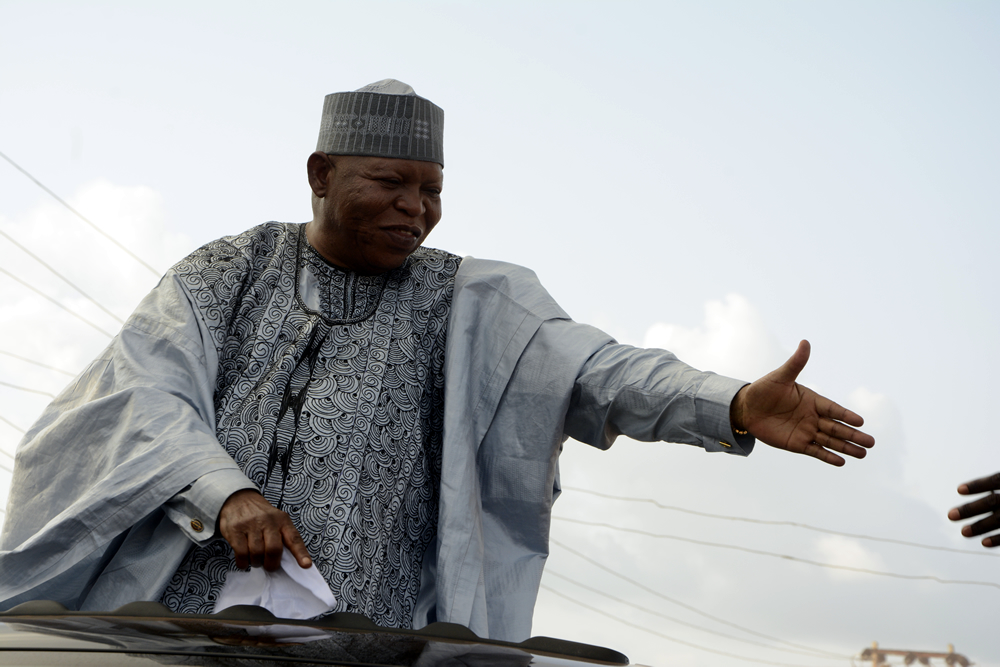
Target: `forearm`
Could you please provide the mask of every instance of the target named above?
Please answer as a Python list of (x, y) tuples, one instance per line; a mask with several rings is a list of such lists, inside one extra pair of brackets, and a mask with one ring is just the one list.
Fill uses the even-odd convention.
[(635, 348), (622, 345), (607, 345), (590, 358), (578, 377), (566, 425), (566, 434), (598, 447), (608, 447), (619, 434), (643, 441), (669, 441), (700, 446), (707, 450), (746, 455), (753, 449), (753, 437), (734, 433), (730, 412), (734, 398), (745, 382), (694, 369), (664, 350)]

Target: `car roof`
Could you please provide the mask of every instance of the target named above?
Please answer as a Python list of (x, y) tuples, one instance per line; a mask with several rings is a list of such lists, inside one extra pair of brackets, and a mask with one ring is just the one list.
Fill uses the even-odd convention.
[(611, 649), (537, 636), (519, 643), (482, 639), (461, 624), (435, 623), (419, 630), (401, 630), (378, 627), (363, 615), (339, 612), (319, 619), (303, 620), (278, 619), (260, 606), (236, 606), (211, 615), (175, 614), (159, 603), (136, 602), (110, 612), (74, 612), (53, 601), (28, 602), (0, 614), (0, 663), (40, 665), (90, 664), (106, 666), (154, 664), (232, 665), (236, 664), (283, 665), (296, 664), (413, 667), (525, 667), (530, 664), (551, 667), (581, 667), (586, 664), (628, 666), (628, 657)]

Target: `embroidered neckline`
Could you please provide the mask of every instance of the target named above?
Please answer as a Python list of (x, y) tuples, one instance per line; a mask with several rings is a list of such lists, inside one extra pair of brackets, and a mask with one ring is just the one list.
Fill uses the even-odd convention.
[[(408, 267), (410, 259), (401, 268), (377, 275), (364, 275), (338, 267), (325, 258), (309, 243), (306, 232), (306, 223), (297, 226), (297, 240), (295, 293), (299, 306), (305, 311), (320, 317), (331, 325), (352, 324), (366, 320), (374, 314), (377, 309), (389, 280), (398, 281)], [(306, 304), (300, 293), (300, 280), (302, 270), (308, 268), (319, 285), (320, 293), (320, 311), (312, 308)]]

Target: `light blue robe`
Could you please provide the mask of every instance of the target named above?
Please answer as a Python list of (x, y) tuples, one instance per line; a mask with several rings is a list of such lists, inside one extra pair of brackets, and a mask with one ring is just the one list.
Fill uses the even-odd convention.
[[(547, 552), (551, 507), (558, 492), (558, 455), (567, 436), (604, 449), (621, 433), (640, 440), (679, 442), (744, 456), (752, 450), (753, 438), (733, 436), (728, 406), (743, 382), (691, 369), (668, 352), (621, 346), (596, 328), (573, 322), (540, 285), (532, 271), (511, 264), (465, 258), (456, 277), (446, 353), (445, 414), (438, 533), (425, 556), (414, 627), (436, 620), (464, 624), (483, 637), (519, 642), (530, 635), (532, 612)], [(188, 293), (169, 271), (101, 356), (53, 401), (20, 444), (0, 549), (0, 611), (30, 599), (54, 599), (73, 609), (112, 609), (133, 600), (156, 600), (192, 543), (213, 539), (216, 514), (231, 489), (253, 487), (215, 438), (213, 398), (218, 362), (215, 346)]]

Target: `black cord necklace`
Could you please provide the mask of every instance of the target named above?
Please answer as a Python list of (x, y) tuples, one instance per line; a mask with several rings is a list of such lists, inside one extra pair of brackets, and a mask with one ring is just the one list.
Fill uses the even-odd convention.
[[(307, 396), (314, 374), (316, 362), (323, 344), (331, 329), (320, 322), (313, 330), (305, 350), (295, 369), (290, 373), (288, 382), (283, 393), (270, 448), (264, 487), (268, 486), (272, 474), (280, 459), (281, 469), (281, 483), (279, 499), (277, 506), (280, 510), (283, 504), (284, 492), (289, 470), (291, 455), (297, 434), (301, 412)], [(292, 408), (293, 422), (293, 431), (286, 447), (279, 447), (278, 440), (279, 427), (289, 408)], [(292, 393), (292, 382), (299, 363), (308, 363), (309, 374), (304, 386), (296, 393)], [(317, 334), (321, 329), (326, 329), (322, 336)]]

